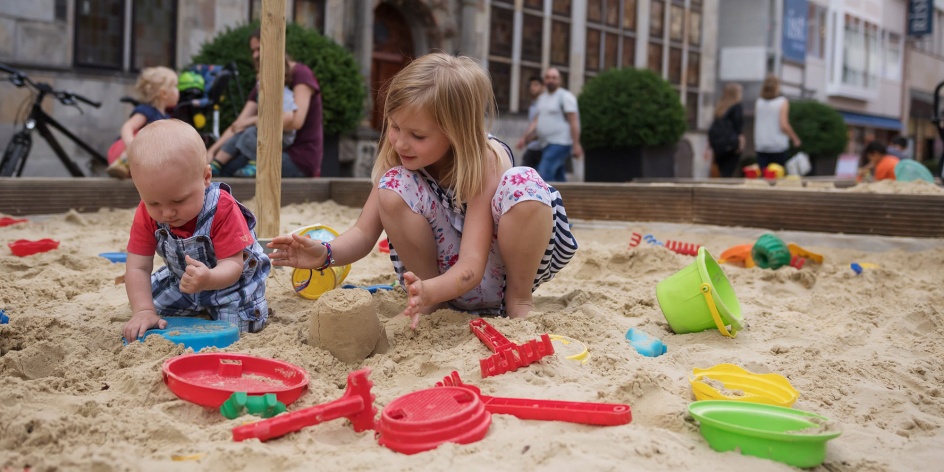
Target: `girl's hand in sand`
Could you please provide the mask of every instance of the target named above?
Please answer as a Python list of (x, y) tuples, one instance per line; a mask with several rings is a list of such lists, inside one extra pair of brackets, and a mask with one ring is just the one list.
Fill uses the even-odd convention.
[(416, 329), (419, 322), (420, 314), (424, 313), (424, 309), (428, 304), (425, 300), (425, 293), (422, 281), (412, 272), (407, 271), (403, 276), (404, 286), (408, 296), (407, 308), (403, 311), (403, 315), (411, 318), (410, 329)]
[(278, 266), (287, 266), (299, 268), (315, 269), (323, 265), (327, 256), (327, 250), (321, 241), (294, 234), (282, 235), (272, 239), (267, 247), (277, 250), (268, 255), (272, 264)]
[(129, 321), (125, 325), (123, 329), (123, 336), (126, 341), (130, 343), (141, 337), (149, 329), (156, 327), (163, 330), (167, 325), (167, 321), (163, 319), (152, 310), (148, 310), (135, 313)]
[(187, 255), (185, 259), (187, 263), (187, 267), (181, 279), (179, 286), (181, 292), (191, 294), (201, 292), (210, 280), (211, 272), (209, 268), (201, 262), (194, 259)]

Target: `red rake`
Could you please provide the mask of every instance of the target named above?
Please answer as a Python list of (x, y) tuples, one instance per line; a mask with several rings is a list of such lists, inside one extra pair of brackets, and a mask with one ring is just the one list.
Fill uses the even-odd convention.
[(305, 427), (344, 417), (350, 420), (355, 431), (359, 432), (374, 428), (377, 411), (373, 406), (374, 397), (370, 392), (373, 385), (368, 378), (371, 369), (366, 368), (348, 374), (347, 389), (342, 397), (330, 402), (279, 415), (269, 419), (233, 428), (233, 441), (239, 441), (254, 438), (264, 441), (297, 431)]
[(540, 339), (530, 340), (523, 344), (514, 344), (481, 317), (470, 321), (470, 329), (487, 347), (495, 353), (490, 357), (480, 360), (480, 365), (482, 378), (499, 375), (536, 362), (546, 356), (554, 354), (553, 345), (548, 334), (542, 334)]
[(634, 232), (631, 235), (629, 246), (630, 249), (635, 247), (639, 245), (640, 244), (642, 239), (642, 235), (640, 233)]
[(670, 250), (679, 254), (692, 256), (696, 256), (699, 248), (702, 246), (695, 243), (689, 243), (673, 240), (667, 240), (665, 243), (665, 247)]
[(436, 387), (447, 387), (451, 386), (465, 388), (476, 394), (485, 405), (485, 409), (491, 414), (506, 414), (527, 420), (538, 420), (559, 421), (583, 424), (606, 426), (629, 424), (632, 419), (631, 409), (629, 405), (623, 404), (578, 402), (494, 397), (481, 394), (481, 390), (473, 385), (463, 383), (457, 372), (453, 371), (451, 375), (436, 383)]

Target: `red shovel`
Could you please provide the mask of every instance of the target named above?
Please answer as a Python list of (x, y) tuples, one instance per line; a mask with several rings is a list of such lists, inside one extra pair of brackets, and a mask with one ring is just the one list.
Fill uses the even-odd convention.
[(528, 420), (546, 420), (605, 426), (621, 425), (630, 423), (632, 418), (630, 406), (625, 404), (595, 403), (494, 397), (481, 394), (481, 390), (476, 386), (463, 383), (457, 372), (453, 371), (451, 375), (436, 383), (437, 387), (449, 386), (466, 388), (478, 396), (485, 405), (485, 409), (492, 414), (506, 414)]
[(233, 428), (233, 441), (239, 441), (254, 438), (264, 441), (297, 431), (305, 427), (344, 417), (350, 420), (355, 431), (359, 432), (374, 428), (374, 419), (377, 412), (373, 405), (374, 396), (370, 393), (373, 383), (367, 379), (371, 369), (366, 368), (348, 374), (347, 389), (342, 397), (330, 402), (279, 415), (269, 419)]

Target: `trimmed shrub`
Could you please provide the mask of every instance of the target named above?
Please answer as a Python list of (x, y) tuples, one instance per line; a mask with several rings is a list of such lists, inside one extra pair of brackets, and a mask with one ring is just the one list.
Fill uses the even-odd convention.
[(657, 147), (676, 144), (686, 130), (685, 111), (676, 92), (667, 81), (649, 70), (629, 68), (615, 68), (604, 71), (587, 82), (578, 98), (581, 126), (581, 144), (586, 149), (619, 148), (626, 147)]
[[(285, 50), (293, 59), (310, 67), (318, 80), (322, 90), (324, 130), (325, 135), (340, 135), (354, 130), (362, 118), (366, 93), (366, 85), (352, 54), (346, 49), (314, 30), (289, 22), (286, 26)], [(225, 64), (236, 62), (239, 72), (239, 85), (246, 96), (255, 84), (256, 77), (249, 48), (249, 37), (260, 26), (259, 21), (227, 29), (202, 46), (199, 52), (190, 59), (193, 64)], [(221, 130), (229, 126), (235, 118), (231, 106), (221, 105)]]
[(791, 149), (790, 154), (800, 151), (805, 152), (813, 159), (832, 159), (838, 157), (845, 149), (847, 142), (847, 131), (845, 121), (840, 113), (828, 105), (813, 100), (804, 100), (790, 103), (789, 121), (802, 142), (799, 149)]

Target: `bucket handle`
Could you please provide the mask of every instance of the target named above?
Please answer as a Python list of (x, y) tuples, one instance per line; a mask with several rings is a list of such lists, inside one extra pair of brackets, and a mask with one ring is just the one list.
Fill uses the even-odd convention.
[(711, 285), (707, 283), (702, 283), (700, 289), (706, 300), (711, 314), (717, 328), (721, 334), (732, 339), (737, 335), (733, 325), (730, 332), (726, 329), (725, 325), (722, 321), (716, 305), (711, 294)]

